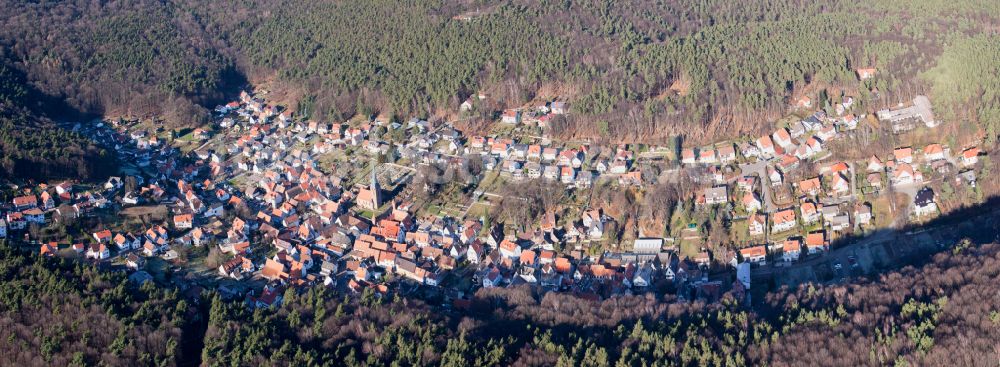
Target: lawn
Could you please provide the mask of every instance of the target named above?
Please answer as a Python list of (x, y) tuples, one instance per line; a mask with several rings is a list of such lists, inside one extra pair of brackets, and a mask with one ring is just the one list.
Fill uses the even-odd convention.
[(732, 221), (730, 231), (731, 237), (735, 243), (740, 244), (750, 244), (753, 238), (749, 234), (749, 220), (743, 219), (745, 220)]
[(480, 202), (474, 202), (470, 208), (469, 206), (469, 211), (465, 218), (469, 218), (476, 219), (482, 217), (488, 216), (490, 213), (490, 206), (484, 203)]

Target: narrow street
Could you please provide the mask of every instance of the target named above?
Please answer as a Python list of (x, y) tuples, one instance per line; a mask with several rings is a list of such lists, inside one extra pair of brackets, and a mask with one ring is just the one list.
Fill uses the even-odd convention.
[(740, 164), (739, 167), (744, 175), (756, 175), (758, 179), (763, 196), (764, 204), (764, 213), (772, 213), (777, 211), (777, 207), (773, 202), (771, 190), (771, 184), (768, 178), (766, 168), (769, 165), (767, 161), (762, 160), (751, 164)]

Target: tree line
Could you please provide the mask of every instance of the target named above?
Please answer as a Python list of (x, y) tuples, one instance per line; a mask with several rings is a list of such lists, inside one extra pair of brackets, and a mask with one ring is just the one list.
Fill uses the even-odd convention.
[[(442, 110), (455, 110), (462, 99), (484, 90), (502, 106), (516, 106), (538, 97), (569, 99), (574, 112), (555, 133), (573, 137), (656, 140), (679, 134), (704, 139), (762, 130), (801, 95), (814, 95), (825, 89), (846, 90), (859, 99), (858, 108), (894, 105), (919, 93), (932, 93), (942, 108), (969, 107), (978, 113), (969, 117), (994, 133), (996, 101), (987, 82), (998, 75), (988, 26), (1000, 20), (1000, 5), (976, 0), (911, 0), (904, 4), (883, 0), (763, 1), (759, 2), (701, 1), (513, 1), (499, 4), (451, 0), (419, 1), (228, 1), (176, 0), (119, 3), (7, 1), (0, 44), (39, 91), (66, 99), (73, 108), (94, 113), (122, 113), (140, 116), (167, 115), (171, 123), (190, 126), (203, 120), (207, 111), (197, 106), (219, 102), (246, 79), (263, 84), (289, 98), (288, 105), (308, 100), (307, 113), (313, 118), (342, 119), (357, 113), (430, 116)], [(857, 82), (854, 69), (873, 66), (879, 70), (874, 80)], [(963, 65), (966, 53), (980, 61)], [(967, 80), (981, 72), (990, 78)]]

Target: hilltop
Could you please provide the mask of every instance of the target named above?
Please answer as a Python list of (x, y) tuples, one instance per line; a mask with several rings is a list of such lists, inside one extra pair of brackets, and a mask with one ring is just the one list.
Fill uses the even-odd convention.
[[(564, 137), (603, 137), (612, 141), (661, 142), (676, 134), (703, 141), (762, 131), (801, 97), (812, 97), (820, 108), (844, 94), (861, 100), (871, 108), (890, 106), (922, 93), (947, 103), (938, 107), (948, 116), (980, 123), (996, 135), (996, 95), (984, 92), (997, 86), (997, 44), (992, 41), (1000, 14), (997, 2), (978, 0), (849, 1), (845, 0), (745, 2), (625, 1), (516, 1), (494, 2), (455, 0), (421, 1), (224, 1), (175, 0), (118, 3), (32, 2), (6, 1), (0, 42), (10, 64), (25, 72), (33, 85), (46, 94), (63, 98), (76, 110), (111, 116), (160, 117), (173, 126), (190, 126), (206, 121), (206, 107), (223, 100), (246, 82), (265, 87), (307, 117), (335, 120), (370, 114), (436, 116), (483, 92), (495, 108), (480, 109), (483, 115), (540, 100), (569, 100), (573, 113), (556, 133)], [(864, 83), (856, 80), (865, 71)]]

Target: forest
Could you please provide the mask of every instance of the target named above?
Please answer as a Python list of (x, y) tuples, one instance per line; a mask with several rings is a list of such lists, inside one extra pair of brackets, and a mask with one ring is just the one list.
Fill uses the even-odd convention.
[(199, 314), (176, 290), (158, 288), (151, 283), (140, 287), (128, 281), (124, 273), (103, 271), (77, 261), (58, 258), (43, 258), (14, 249), (0, 240), (0, 326), (3, 334), (0, 338), (0, 359), (7, 365), (32, 366), (87, 366), (96, 365), (119, 366), (176, 366), (181, 360), (181, 347), (185, 331)]
[(995, 339), (1000, 336), (1000, 303), (994, 288), (1000, 274), (1000, 245), (965, 242), (925, 259), (918, 264), (846, 284), (828, 286), (809, 284), (770, 292), (750, 309), (727, 293), (721, 303), (677, 302), (670, 296), (620, 296), (599, 302), (561, 293), (536, 293), (527, 288), (480, 290), (468, 303), (444, 308), (397, 296), (383, 296), (370, 289), (356, 295), (344, 295), (323, 287), (285, 291), (282, 305), (274, 309), (251, 309), (241, 301), (224, 300), (211, 290), (192, 300), (174, 290), (130, 283), (120, 272), (111, 272), (66, 259), (37, 257), (0, 244), (0, 321), (7, 336), (0, 338), (0, 357), (24, 365), (256, 365), (295, 366), (373, 365), (476, 366), (730, 366), (773, 365), (780, 366), (987, 365), (996, 360)]
[(81, 135), (59, 127), (43, 113), (46, 107), (58, 105), (47, 98), (40, 97), (36, 91), (26, 84), (20, 72), (0, 63), (0, 176), (5, 178), (34, 179), (67, 178), (89, 180), (101, 179), (113, 173), (116, 168), (116, 159), (113, 154)]
[[(360, 114), (440, 116), (476, 92), (485, 92), (499, 108), (519, 106), (532, 100), (570, 100), (573, 114), (552, 129), (558, 136), (657, 142), (679, 134), (698, 140), (762, 131), (801, 96), (829, 90), (831, 96), (858, 96), (857, 110), (893, 105), (920, 93), (930, 93), (945, 116), (982, 125), (992, 140), (996, 135), (998, 61), (996, 28), (1000, 15), (1000, 3), (988, 0), (881, 0), (657, 1), (563, 0), (489, 2), (474, 0), (391, 1), (387, 0), (342, 1), (174, 0), (170, 1), (84, 2), (3, 2), (0, 48), (43, 94), (64, 98), (72, 108), (89, 113), (165, 117), (166, 123), (189, 127), (205, 120), (206, 108), (233, 95), (247, 81), (264, 87), (303, 116), (337, 120)], [(854, 70), (875, 66), (876, 78), (859, 83)]]

